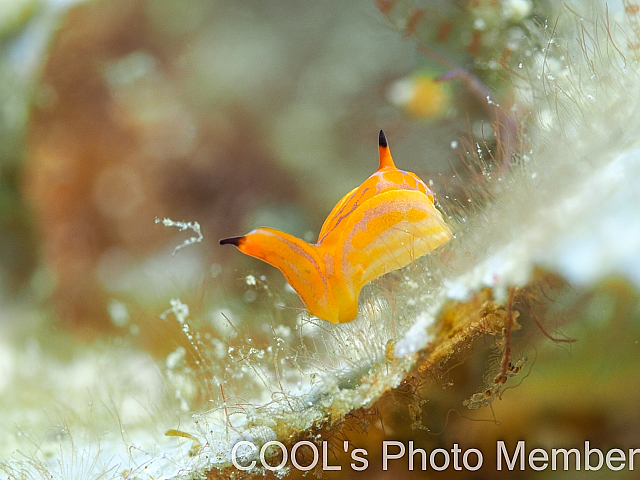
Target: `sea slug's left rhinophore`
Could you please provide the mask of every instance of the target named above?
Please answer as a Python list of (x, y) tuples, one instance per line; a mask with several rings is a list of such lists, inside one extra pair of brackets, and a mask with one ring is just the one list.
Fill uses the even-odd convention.
[(341, 323), (353, 320), (358, 312), (358, 299), (362, 286), (389, 272), (401, 268), (450, 240), (452, 235), (441, 214), (434, 206), (432, 191), (413, 173), (397, 169), (392, 160), (385, 135), (382, 129), (379, 134), (379, 166), (375, 173), (339, 201), (323, 224), (317, 243), (310, 244), (283, 232), (268, 228), (256, 228), (244, 236), (222, 239), (219, 244), (234, 244), (241, 252), (264, 261), (279, 269), (302, 299), (312, 314), (333, 323)]

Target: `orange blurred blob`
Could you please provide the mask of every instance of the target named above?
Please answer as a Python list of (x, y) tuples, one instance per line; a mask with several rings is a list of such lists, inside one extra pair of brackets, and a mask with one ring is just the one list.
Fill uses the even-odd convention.
[(412, 78), (397, 80), (390, 88), (388, 94), (389, 100), (395, 105), (400, 107), (408, 114), (414, 117), (423, 119), (435, 117), (444, 114), (449, 106), (449, 94), (444, 82), (438, 81), (429, 76), (421, 75)]

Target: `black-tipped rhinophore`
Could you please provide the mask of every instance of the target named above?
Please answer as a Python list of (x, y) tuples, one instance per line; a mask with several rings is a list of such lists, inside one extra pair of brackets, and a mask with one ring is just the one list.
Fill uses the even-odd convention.
[(220, 245), (231, 244), (237, 247), (238, 247), (241, 241), (244, 237), (243, 236), (239, 236), (237, 237), (231, 237), (223, 239), (220, 240)]
[(386, 137), (384, 131), (381, 129), (379, 133), (379, 146), (384, 148), (388, 146), (387, 138)]

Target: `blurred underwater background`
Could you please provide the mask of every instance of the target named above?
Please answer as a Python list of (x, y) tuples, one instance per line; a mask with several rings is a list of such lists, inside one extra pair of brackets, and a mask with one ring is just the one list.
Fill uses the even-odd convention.
[[(640, 138), (640, 5), (632, 1), (458, 0), (390, 0), (261, 2), (217, 0), (1, 0), (0, 29), (0, 479), (95, 479), (296, 478), (305, 474), (289, 462), (279, 471), (237, 469), (231, 461), (232, 448), (243, 439), (259, 447), (272, 440), (290, 446), (302, 440), (330, 447), (329, 462), (342, 470), (311, 469), (308, 475), (343, 478), (636, 478), (628, 457), (621, 471), (566, 468), (496, 470), (497, 441), (503, 440), (511, 452), (522, 439), (529, 450), (561, 448), (640, 449)], [(222, 238), (241, 235), (260, 225), (276, 228), (313, 243), (331, 207), (378, 168), (377, 135), (383, 128), (397, 167), (416, 173), (435, 192), (435, 203), (454, 233), (451, 243), (364, 287), (356, 320), (335, 326), (312, 315), (276, 269), (217, 243)], [(382, 468), (382, 441), (403, 441), (428, 451), (477, 448), (485, 457), (480, 470), (410, 471), (406, 456)], [(350, 467), (354, 448), (367, 449), (369, 466), (361, 473)], [(283, 459), (278, 449), (268, 451), (271, 466)], [(302, 464), (314, 460), (305, 446)]]

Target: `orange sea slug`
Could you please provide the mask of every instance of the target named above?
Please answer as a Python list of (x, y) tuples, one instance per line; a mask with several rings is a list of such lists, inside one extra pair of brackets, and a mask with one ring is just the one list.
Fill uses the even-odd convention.
[(331, 212), (322, 227), (317, 243), (310, 244), (286, 233), (268, 228), (256, 228), (244, 236), (222, 239), (219, 244), (232, 244), (244, 253), (262, 260), (279, 269), (302, 299), (312, 314), (333, 323), (341, 323), (353, 320), (358, 312), (358, 299), (361, 288), (371, 281), (391, 271), (401, 268), (450, 240), (452, 235), (441, 214), (434, 206), (432, 191), (413, 173), (397, 169), (392, 160), (385, 135), (381, 129), (379, 136), (379, 166), (375, 173), (341, 199)]

